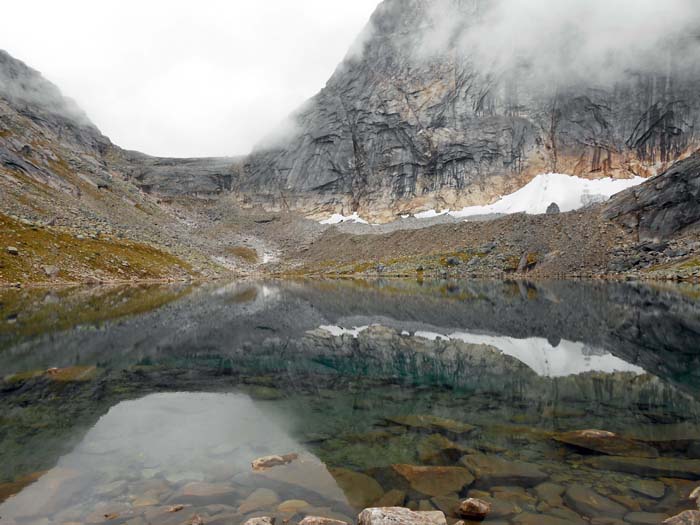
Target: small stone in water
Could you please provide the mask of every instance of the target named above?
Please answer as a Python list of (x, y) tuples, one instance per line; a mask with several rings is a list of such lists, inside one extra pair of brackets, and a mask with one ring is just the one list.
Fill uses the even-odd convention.
[(256, 518), (251, 518), (245, 521), (244, 525), (275, 525), (276, 519), (275, 517), (254, 517)]
[[(637, 480), (639, 481), (634, 481), (630, 484), (630, 488), (633, 492), (656, 499), (660, 499), (664, 496), (666, 488), (663, 482), (651, 480)], [(696, 499), (691, 493), (690, 499)]]
[(172, 513), (180, 511), (184, 509), (186, 507), (182, 504), (177, 504), (168, 508), (167, 512)]
[(276, 466), (284, 465), (290, 463), (298, 458), (298, 454), (294, 453), (282, 455), (275, 455), (263, 457), (254, 460), (251, 464), (252, 468), (254, 471), (267, 469)]
[(461, 502), (458, 511), (461, 516), (472, 519), (483, 520), (491, 511), (491, 504), (481, 499), (473, 498), (469, 498)]
[(309, 503), (303, 500), (286, 500), (278, 505), (278, 511), (285, 513), (291, 513), (295, 514), (311, 506)]

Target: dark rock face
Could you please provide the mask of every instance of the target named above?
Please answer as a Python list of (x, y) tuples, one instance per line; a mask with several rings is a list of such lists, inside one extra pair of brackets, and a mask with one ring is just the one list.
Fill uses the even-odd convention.
[(211, 197), (231, 190), (236, 172), (236, 163), (240, 161), (235, 157), (212, 158), (168, 158), (152, 157), (138, 153), (128, 152), (129, 165), (127, 171), (132, 182), (146, 192), (165, 197), (190, 196), (197, 197)]
[[(684, 155), (690, 146), (698, 144), (697, 123), (700, 112), (699, 71), (671, 66), (662, 73), (631, 72), (607, 85), (544, 83), (526, 65), (495, 74), (476, 66), (469, 53), (456, 47), (420, 60), (424, 43), (421, 37), (431, 28), (430, 2), (419, 0), (384, 0), (371, 19), (361, 55), (350, 53), (321, 91), (293, 116), (294, 132), (273, 144), (263, 145), (247, 159), (237, 191), (247, 202), (264, 204), (273, 208), (299, 208), (311, 213), (356, 212), (381, 219), (414, 210), (482, 204), (500, 194), (515, 190), (539, 172), (556, 171), (591, 177), (638, 174), (651, 175)], [(455, 1), (465, 20), (476, 19), (481, 2)], [(456, 40), (469, 28), (458, 27), (444, 38)]]
[(697, 227), (697, 223), (700, 219), (700, 153), (695, 152), (691, 157), (677, 163), (666, 172), (635, 188), (627, 190), (616, 197), (605, 206), (606, 217), (619, 220), (631, 228), (638, 228), (640, 240), (658, 240), (667, 238), (673, 234), (689, 227)]

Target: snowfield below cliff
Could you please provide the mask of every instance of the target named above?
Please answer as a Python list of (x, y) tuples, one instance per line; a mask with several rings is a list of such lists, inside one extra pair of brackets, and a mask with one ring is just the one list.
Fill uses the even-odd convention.
[[(595, 203), (607, 201), (613, 195), (631, 187), (639, 185), (647, 179), (640, 177), (625, 179), (604, 178), (592, 180), (570, 175), (557, 173), (539, 174), (526, 185), (515, 192), (502, 197), (492, 204), (466, 207), (460, 210), (429, 210), (417, 213), (412, 216), (402, 216), (402, 218), (429, 219), (441, 217), (458, 219), (481, 216), (514, 214), (512, 213), (543, 214), (552, 203), (556, 203), (561, 212), (573, 211)], [(350, 215), (335, 214), (328, 218), (319, 222), (326, 225), (346, 223), (367, 225), (371, 223), (361, 218), (356, 212)]]
[(561, 212), (572, 211), (597, 202), (603, 202), (615, 194), (626, 189), (640, 184), (646, 180), (640, 176), (629, 179), (616, 179), (608, 178), (591, 180), (569, 175), (556, 173), (540, 174), (522, 188), (511, 194), (502, 197), (492, 204), (481, 206), (472, 206), (453, 211), (447, 210), (439, 212), (431, 210), (415, 214), (415, 218), (428, 218), (446, 214), (456, 218), (493, 214), (507, 214), (524, 212), (530, 214), (541, 214), (546, 212), (548, 206), (552, 203), (556, 203)]

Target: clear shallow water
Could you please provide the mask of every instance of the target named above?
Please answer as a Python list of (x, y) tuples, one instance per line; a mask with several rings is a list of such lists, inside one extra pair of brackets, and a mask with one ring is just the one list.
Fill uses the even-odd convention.
[[(0, 523), (173, 523), (186, 523), (196, 513), (208, 523), (238, 523), (259, 512), (297, 520), (307, 514), (352, 518), (360, 508), (377, 502), (452, 511), (457, 498), (470, 494), (492, 500), (495, 511), (488, 521), (518, 523), (583, 523), (598, 515), (642, 524), (693, 506), (686, 496), (700, 481), (700, 366), (699, 288), (590, 283), (506, 283), (322, 282), (308, 283), (246, 283), (192, 288), (172, 286), (0, 292), (0, 500)], [(563, 432), (594, 428), (614, 432), (632, 441), (607, 440), (607, 453), (557, 442)], [(293, 462), (257, 473), (250, 462), (263, 455), (297, 453)], [(180, 503), (187, 506), (178, 512), (166, 512)]]

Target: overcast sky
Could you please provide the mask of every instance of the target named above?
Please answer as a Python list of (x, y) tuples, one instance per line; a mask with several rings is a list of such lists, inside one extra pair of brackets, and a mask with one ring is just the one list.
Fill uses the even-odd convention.
[(179, 156), (234, 155), (245, 153), (302, 102), (320, 90), (368, 20), (379, 0), (204, 0), (192, 1), (170, 0), (12, 0), (3, 5), (3, 26), (0, 32), (0, 47), (44, 74), (85, 110), (93, 122), (118, 145), (156, 155)]

